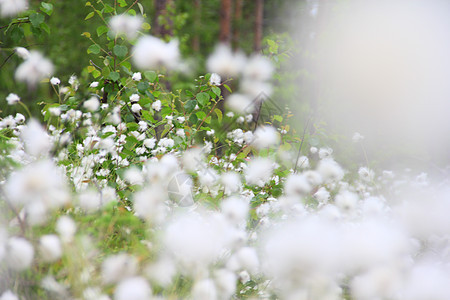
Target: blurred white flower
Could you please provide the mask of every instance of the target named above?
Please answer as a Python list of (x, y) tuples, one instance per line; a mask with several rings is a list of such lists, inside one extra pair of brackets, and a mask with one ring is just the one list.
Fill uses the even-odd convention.
[(50, 76), (53, 72), (54, 67), (50, 60), (43, 57), (42, 54), (36, 51), (30, 51), (29, 55), (22, 64), (17, 67), (15, 74), (15, 78), (19, 81), (26, 82), (29, 86), (33, 87), (43, 79)]
[(17, 94), (11, 93), (6, 97), (6, 99), (8, 104), (11, 105), (17, 104), (20, 100), (20, 98)]
[(258, 54), (257, 54), (250, 57), (247, 62), (244, 68), (243, 73), (244, 77), (248, 80), (258, 81), (262, 82), (271, 79), (274, 68), (272, 63), (269, 58), (263, 56)]
[(128, 39), (132, 40), (137, 37), (138, 31), (141, 27), (144, 20), (140, 17), (122, 14), (120, 15), (116, 15), (111, 18), (109, 22), (109, 25), (113, 34), (116, 35), (125, 35)]
[(280, 136), (276, 129), (273, 127), (269, 125), (263, 125), (265, 126), (260, 126), (255, 130), (254, 134), (254, 138), (251, 143), (251, 145), (260, 150), (264, 148), (275, 146), (280, 142)]
[(56, 230), (60, 236), (62, 241), (64, 242), (68, 242), (72, 241), (77, 229), (76, 225), (72, 218), (62, 215), (64, 216), (59, 217), (59, 218), (56, 223)]
[(225, 103), (226, 106), (230, 109), (237, 113), (242, 114), (246, 114), (251, 113), (253, 112), (255, 108), (256, 102), (252, 100), (253, 99), (243, 94), (235, 93), (234, 93), (229, 96), (228, 97)]
[(248, 167), (245, 171), (245, 178), (247, 183), (251, 185), (257, 185), (261, 187), (265, 185), (271, 178), (274, 168), (273, 163), (269, 158), (255, 157), (248, 163)]
[(110, 256), (103, 261), (102, 266), (102, 280), (104, 284), (116, 283), (128, 277), (132, 277), (136, 274), (138, 267), (138, 262), (136, 258), (125, 253), (122, 253)]
[(2, 17), (10, 17), (15, 16), (19, 13), (24, 11), (28, 9), (28, 1), (26, 0), (0, 0), (0, 13)]
[(96, 111), (100, 107), (100, 103), (98, 97), (96, 96), (94, 96), (89, 99), (83, 102), (83, 107), (87, 109), (87, 110), (92, 112)]
[(34, 257), (34, 249), (32, 245), (29, 241), (24, 238), (18, 237), (10, 237), (6, 245), (6, 261), (9, 267), (14, 270), (22, 271), (30, 267)]
[(23, 59), (27, 59), (30, 55), (30, 53), (26, 48), (22, 47), (17, 47), (15, 50), (17, 55)]
[(42, 258), (45, 262), (53, 262), (57, 260), (61, 257), (63, 252), (60, 240), (58, 236), (56, 235), (51, 234), (49, 235), (44, 235), (40, 238), (40, 242), (39, 246), (40, 254)]
[(356, 143), (362, 141), (364, 138), (364, 136), (357, 132), (355, 132), (352, 137), (352, 141)]
[(0, 297), (0, 300), (19, 300), (19, 298), (14, 293), (9, 290), (5, 291)]
[(217, 291), (213, 280), (209, 279), (204, 279), (195, 283), (192, 289), (192, 295), (193, 299), (200, 300), (217, 300)]
[(151, 70), (155, 70), (161, 67), (165, 67), (169, 69), (175, 69), (179, 63), (180, 55), (178, 47), (178, 40), (172, 40), (171, 42), (167, 43), (160, 39), (149, 35), (147, 35), (138, 39), (136, 44), (133, 49), (133, 61), (138, 68), (143, 69)]
[(224, 76), (238, 76), (242, 69), (245, 64), (246, 60), (245, 54), (239, 52), (233, 53), (230, 47), (224, 44), (219, 44), (215, 49), (213, 53), (208, 57), (207, 64), (207, 68), (209, 72), (217, 73)]
[(142, 277), (131, 277), (120, 282), (117, 286), (114, 293), (114, 300), (147, 300), (152, 298), (152, 291), (150, 286), (146, 280)]

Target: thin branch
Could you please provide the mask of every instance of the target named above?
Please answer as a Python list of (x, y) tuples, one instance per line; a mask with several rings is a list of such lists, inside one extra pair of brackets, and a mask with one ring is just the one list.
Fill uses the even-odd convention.
[(294, 173), (298, 172), (297, 171), (298, 163), (300, 157), (301, 151), (304, 141), (304, 140), (311, 118), (309, 118), (305, 126), (301, 140), (300, 146), (298, 152), (298, 154), (296, 160), (294, 169)]

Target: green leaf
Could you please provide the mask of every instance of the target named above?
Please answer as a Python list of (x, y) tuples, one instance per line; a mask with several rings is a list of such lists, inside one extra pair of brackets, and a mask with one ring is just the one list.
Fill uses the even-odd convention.
[(221, 91), (219, 87), (215, 86), (214, 87), (213, 85), (212, 90), (217, 96), (220, 96), (221, 95)]
[(49, 34), (49, 36), (51, 31), (49, 26), (45, 23), (41, 23), (40, 26), (40, 28), (47, 32), (47, 34)]
[(223, 114), (221, 110), (217, 108), (213, 111), (216, 113), (216, 114), (218, 118), (219, 122), (221, 122), (223, 117)]
[(138, 92), (145, 93), (145, 91), (149, 89), (150, 86), (149, 85), (147, 82), (139, 82), (137, 86), (137, 89), (140, 91)]
[(93, 17), (95, 13), (94, 12), (90, 12), (85, 18), (85, 20), (87, 20)]
[(141, 14), (144, 15), (144, 9), (141, 3), (137, 3), (138, 6)]
[(21, 27), (17, 26), (11, 30), (11, 35), (10, 33), (11, 38), (16, 44), (20, 42), (20, 41), (24, 36), (24, 31)]
[(97, 31), (97, 34), (99, 37), (105, 33), (109, 31), (107, 30), (109, 30), (107, 26), (101, 25), (103, 26), (99, 26), (96, 31)]
[(106, 13), (110, 13), (114, 12), (114, 8), (111, 6), (107, 4), (105, 4), (103, 12)]
[(87, 49), (87, 53), (89, 54), (91, 53), (95, 54), (99, 54), (101, 49), (100, 45), (94, 44), (92, 45)]
[(111, 80), (116, 81), (120, 79), (120, 74), (117, 72), (113, 72), (109, 73), (109, 76), (108, 76)]
[(185, 103), (184, 108), (187, 111), (185, 112), (191, 113), (194, 109), (197, 104), (197, 101), (195, 100), (190, 100)]
[(194, 114), (192, 114), (189, 119), (189, 120), (192, 124), (196, 124), (198, 121), (198, 117)]
[(157, 76), (156, 72), (152, 71), (146, 71), (145, 73), (144, 71), (144, 75), (150, 82), (154, 82), (156, 80)]
[(125, 0), (118, 0), (118, 3), (120, 7), (126, 7), (128, 5)]
[(45, 13), (50, 16), (53, 12), (53, 5), (51, 3), (41, 2), (41, 11)]
[(124, 58), (128, 52), (128, 50), (126, 46), (120, 45), (115, 45), (113, 48), (113, 53), (119, 57), (120, 58)]
[(210, 98), (209, 94), (205, 93), (206, 92), (202, 92), (198, 94), (197, 94), (196, 98), (198, 101), (198, 102), (201, 106), (205, 106), (208, 102)]
[(231, 93), (232, 93), (232, 91), (230, 87), (226, 84), (223, 84), (224, 87)]
[(283, 121), (283, 117), (279, 115), (275, 115), (274, 114), (273, 119), (279, 122), (282, 122)]
[(40, 24), (44, 22), (45, 19), (44, 15), (43, 15), (39, 13), (33, 13), (35, 14), (31, 14), (29, 17), (31, 24), (35, 27), (39, 27)]

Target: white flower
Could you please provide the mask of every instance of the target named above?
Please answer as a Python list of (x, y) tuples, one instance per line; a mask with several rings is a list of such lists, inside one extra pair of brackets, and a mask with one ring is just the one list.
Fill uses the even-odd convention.
[(61, 81), (60, 80), (60, 79), (56, 77), (52, 77), (50, 80), (50, 83), (53, 85), (59, 85)]
[(102, 264), (102, 279), (103, 283), (107, 284), (116, 283), (125, 278), (134, 276), (136, 274), (138, 267), (138, 262), (136, 258), (124, 253), (109, 256)]
[(340, 208), (342, 212), (348, 213), (346, 212), (350, 213), (354, 211), (357, 205), (358, 201), (358, 197), (355, 193), (347, 191), (343, 191), (336, 195), (335, 201), (336, 205), (336, 206)]
[(233, 294), (236, 292), (236, 286), (237, 276), (232, 272), (226, 269), (220, 269), (214, 272), (215, 281), (218, 293), (221, 297), (221, 299), (231, 299)]
[(184, 123), (185, 121), (185, 117), (177, 117), (177, 121), (180, 123)]
[(237, 76), (241, 72), (242, 68), (245, 64), (246, 60), (245, 54), (241, 52), (233, 53), (230, 47), (224, 44), (219, 44), (214, 51), (209, 57), (207, 61), (207, 68), (209, 72), (217, 73), (221, 75), (228, 76)]
[(317, 171), (319, 172), (323, 179), (326, 183), (334, 181), (338, 181), (342, 179), (344, 176), (344, 171), (338, 163), (336, 162), (331, 158), (325, 158), (327, 159), (322, 159), (319, 163), (317, 167)]
[(316, 198), (319, 203), (326, 203), (328, 202), (330, 198), (330, 194), (326, 189), (325, 187), (321, 187), (316, 191), (318, 192), (314, 193), (314, 197)]
[(185, 137), (185, 132), (183, 128), (178, 128), (176, 132), (176, 135), (183, 138)]
[(192, 295), (193, 299), (200, 300), (217, 300), (217, 291), (213, 280), (209, 279), (204, 279), (195, 283), (192, 289)]
[(38, 121), (34, 119), (30, 119), (24, 128), (21, 133), (21, 138), (24, 140), (26, 152), (33, 156), (46, 155), (48, 154), (52, 147), (52, 144), (49, 136), (47, 133)]
[(364, 136), (357, 132), (355, 132), (352, 138), (352, 141), (356, 143), (362, 141), (364, 138)]
[(69, 78), (68, 82), (72, 87), (75, 91), (78, 90), (80, 84), (77, 76), (76, 75), (73, 75)]
[(19, 81), (25, 82), (30, 86), (34, 86), (40, 81), (45, 78), (50, 76), (53, 72), (54, 67), (50, 60), (46, 59), (39, 52), (35, 51), (30, 51), (30, 55), (25, 60), (16, 70), (15, 74), (15, 78)]
[(91, 88), (95, 88), (98, 87), (99, 83), (100, 82), (95, 81), (91, 83), (90, 86)]
[(359, 167), (358, 173), (359, 177), (364, 181), (369, 182), (373, 181), (374, 177), (374, 171), (370, 169), (365, 167), (361, 167), (360, 169)]
[(292, 174), (288, 176), (284, 186), (285, 192), (287, 196), (302, 196), (308, 194), (312, 189), (312, 187), (305, 176), (301, 174)]
[(256, 157), (250, 161), (246, 170), (245, 171), (245, 178), (248, 184), (253, 185), (257, 185), (261, 187), (265, 185), (270, 179), (274, 168), (273, 163), (270, 159), (266, 158)]
[(98, 96), (94, 96), (89, 99), (85, 101), (84, 101), (83, 105), (87, 110), (92, 112), (96, 111), (100, 107), (100, 103), (98, 98), (96, 97)]
[(13, 293), (9, 290), (5, 291), (0, 297), (0, 300), (19, 300), (19, 298)]
[(28, 1), (26, 0), (0, 0), (0, 13), (2, 17), (8, 17), (15, 16), (19, 13), (24, 11), (28, 9)]
[(125, 35), (129, 39), (134, 39), (137, 35), (138, 31), (141, 27), (144, 20), (140, 17), (128, 15), (120, 14), (122, 15), (117, 15), (111, 18), (109, 25), (113, 34), (121, 35)]
[(149, 139), (145, 139), (143, 143), (143, 145), (149, 149), (153, 149), (155, 147), (156, 143), (156, 139), (155, 138), (151, 138)]
[(34, 254), (34, 249), (31, 243), (25, 239), (20, 237), (10, 237), (6, 245), (6, 261), (9, 267), (14, 270), (21, 271), (26, 269), (30, 267), (33, 260)]
[(142, 107), (138, 104), (136, 103), (131, 106), (131, 111), (135, 113), (139, 113), (142, 109)]
[(150, 286), (144, 278), (140, 277), (131, 277), (120, 282), (117, 286), (114, 293), (114, 300), (147, 300), (152, 298), (152, 291)]
[(213, 136), (215, 133), (214, 129), (210, 129), (212, 130), (209, 130), (205, 133), (209, 136)]
[(23, 59), (27, 59), (30, 55), (30, 53), (26, 48), (22, 47), (17, 47), (15, 50), (17, 55)]
[(215, 86), (219, 86), (221, 83), (221, 79), (220, 75), (216, 73), (212, 73), (210, 79), (210, 84)]
[(130, 97), (130, 101), (133, 102), (138, 102), (140, 98), (141, 97), (137, 94), (132, 94)]
[(258, 127), (255, 131), (254, 136), (253, 142), (252, 140), (251, 145), (260, 150), (267, 147), (274, 146), (278, 144), (280, 140), (280, 136), (276, 129), (274, 127), (267, 125), (266, 125)]
[(274, 68), (269, 58), (265, 57), (261, 55), (257, 54), (250, 57), (245, 66), (243, 71), (243, 75), (249, 80), (262, 81), (266, 81), (270, 79), (274, 70)]
[(61, 108), (59, 107), (49, 107), (49, 113), (53, 116), (60, 116), (61, 114)]
[(70, 217), (66, 216), (62, 216), (57, 220), (56, 225), (56, 230), (64, 242), (71, 242), (76, 232), (76, 225), (75, 223)]
[(142, 78), (142, 76), (140, 72), (135, 72), (134, 74), (133, 72), (132, 79), (132, 80), (136, 81), (140, 81)]
[(238, 225), (246, 221), (249, 211), (249, 203), (242, 198), (234, 197), (230, 197), (221, 202), (220, 208), (222, 212), (232, 224)]
[(229, 194), (238, 192), (240, 190), (241, 186), (241, 180), (238, 174), (233, 172), (222, 173), (221, 180), (223, 187), (224, 185), (225, 190), (225, 194)]
[(225, 103), (229, 109), (230, 109), (240, 114), (246, 114), (251, 113), (254, 111), (255, 107), (255, 101), (251, 101), (253, 100), (247, 96), (243, 94), (234, 93), (228, 97)]
[(133, 49), (133, 60), (135, 64), (138, 68), (152, 70), (157, 69), (163, 66), (167, 67), (169, 69), (173, 69), (177, 67), (180, 55), (178, 47), (178, 41), (173, 39), (170, 43), (166, 43), (161, 39), (148, 35), (140, 37)]
[(160, 111), (161, 109), (161, 102), (160, 100), (156, 100), (156, 101), (152, 103), (152, 109), (154, 109), (156, 111)]
[(227, 268), (234, 271), (242, 270), (246, 270), (252, 273), (256, 272), (259, 266), (259, 261), (258, 256), (255, 249), (250, 247), (243, 247), (237, 251), (234, 255), (232, 255), (227, 263)]
[(20, 97), (17, 94), (11, 93), (6, 97), (6, 99), (9, 105), (13, 105), (19, 102), (20, 101)]
[(62, 248), (60, 240), (58, 236), (56, 235), (45, 235), (40, 238), (40, 243), (39, 247), (40, 253), (42, 257), (45, 262), (53, 262), (59, 259), (62, 255)]

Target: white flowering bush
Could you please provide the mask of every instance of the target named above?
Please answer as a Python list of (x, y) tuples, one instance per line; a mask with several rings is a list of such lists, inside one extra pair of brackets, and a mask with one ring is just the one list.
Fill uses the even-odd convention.
[[(449, 279), (450, 191), (447, 184), (432, 184), (425, 174), (399, 174), (366, 166), (348, 171), (335, 160), (332, 149), (309, 141), (308, 135), (298, 136), (289, 126), (290, 110), (273, 112), (269, 119), (261, 121), (260, 108), (272, 93), (271, 78), (275, 70), (270, 60), (260, 55), (247, 56), (219, 44), (207, 61), (209, 73), (194, 79), (193, 89), (171, 90), (171, 74), (185, 71), (186, 66), (175, 39), (167, 42), (150, 35), (142, 7), (138, 17), (133, 4), (123, 0), (114, 8), (103, 1), (85, 4), (93, 10), (85, 19), (98, 16), (110, 23), (96, 29), (95, 34), (83, 33), (93, 44), (86, 50), (92, 57), (91, 64), (85, 68), (90, 77), (88, 82), (73, 76), (66, 82), (52, 76), (53, 66), (42, 54), (22, 48), (15, 50), (25, 61), (17, 66), (16, 77), (31, 86), (49, 85), (55, 94), (41, 105), (42, 116), (15, 114), (2, 116), (0, 123), (0, 207), (0, 299), (96, 299), (134, 300), (157, 299), (418, 299), (450, 299)], [(13, 16), (27, 9), (27, 2), (0, 0), (1, 16)], [(13, 90), (3, 104), (27, 106)], [(235, 93), (230, 90), (231, 77), (240, 82)], [(52, 5), (42, 2), (41, 9), (49, 12)], [(353, 138), (361, 144), (363, 137), (359, 134)]]

